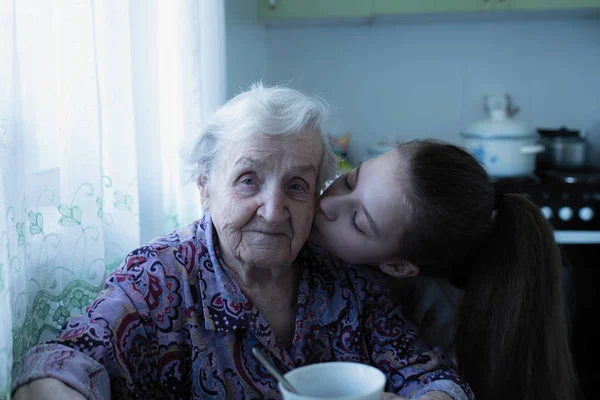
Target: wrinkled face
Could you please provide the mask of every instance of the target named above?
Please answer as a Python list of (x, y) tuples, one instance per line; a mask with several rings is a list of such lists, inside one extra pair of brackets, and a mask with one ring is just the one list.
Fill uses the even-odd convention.
[(319, 201), (310, 238), (312, 242), (327, 249), (336, 256), (347, 262), (373, 264), (390, 261), (395, 258), (403, 231), (402, 227), (408, 213), (403, 199), (404, 185), (397, 171), (405, 163), (400, 152), (392, 150), (376, 158), (366, 161), (347, 174), (337, 179), (325, 192)]
[(226, 147), (217, 160), (212, 177), (203, 191), (204, 200), (219, 237), (219, 245), (226, 262), (238, 262), (245, 266), (274, 269), (291, 264), (308, 238), (316, 204), (318, 173), (322, 156), (320, 136), (312, 131), (296, 136), (270, 135), (257, 135)]

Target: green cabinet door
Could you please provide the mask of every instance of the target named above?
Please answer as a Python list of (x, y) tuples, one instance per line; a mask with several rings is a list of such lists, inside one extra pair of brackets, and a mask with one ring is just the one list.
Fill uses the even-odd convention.
[(264, 21), (287, 20), (333, 19), (356, 18), (367, 18), (371, 15), (372, 7), (372, 0), (258, 0), (258, 18)]
[(516, 10), (562, 10), (593, 9), (600, 8), (600, 0), (511, 0), (511, 9)]
[(456, 13), (475, 12), (508, 9), (510, 0), (373, 0), (373, 12), (375, 16), (390, 16), (394, 15), (411, 14), (446, 13), (458, 12)]

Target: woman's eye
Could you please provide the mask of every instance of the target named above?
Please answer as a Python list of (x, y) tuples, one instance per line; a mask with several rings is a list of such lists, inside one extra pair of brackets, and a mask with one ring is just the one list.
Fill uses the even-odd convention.
[(243, 185), (250, 186), (252, 186), (256, 184), (256, 180), (254, 178), (250, 177), (245, 177), (239, 182)]
[(299, 178), (291, 181), (289, 185), (289, 190), (295, 194), (301, 194), (306, 193), (310, 191), (310, 185), (303, 179), (299, 179)]
[(295, 192), (300, 192), (305, 190), (305, 186), (300, 183), (293, 183), (290, 185), (290, 189)]

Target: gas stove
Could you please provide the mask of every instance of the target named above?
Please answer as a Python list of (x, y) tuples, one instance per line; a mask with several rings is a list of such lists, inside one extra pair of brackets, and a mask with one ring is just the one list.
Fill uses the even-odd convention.
[(551, 183), (583, 184), (600, 184), (600, 170), (592, 168), (584, 168), (580, 169), (550, 169), (540, 170), (536, 172), (542, 182)]
[(520, 193), (525, 195), (538, 206), (554, 228), (557, 242), (575, 244), (600, 244), (600, 169), (587, 168), (574, 170), (537, 170), (534, 175), (511, 178), (496, 179), (494, 183), (498, 189), (506, 193)]

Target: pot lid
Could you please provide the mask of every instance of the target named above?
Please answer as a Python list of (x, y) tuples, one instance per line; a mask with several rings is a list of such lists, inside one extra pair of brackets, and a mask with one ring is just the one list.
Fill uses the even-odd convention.
[(518, 112), (518, 108), (512, 107), (509, 95), (486, 96), (485, 108), (489, 116), (488, 118), (474, 123), (468, 126), (461, 135), (469, 137), (504, 138), (519, 138), (535, 136), (536, 132), (523, 122), (512, 118)]
[(540, 137), (547, 140), (552, 144), (563, 144), (582, 143), (586, 144), (587, 140), (582, 132), (578, 130), (570, 130), (563, 126), (559, 129), (545, 129), (539, 128), (536, 130)]
[(581, 131), (569, 129), (563, 125), (560, 129), (537, 128), (537, 132), (543, 137), (552, 138), (581, 138), (582, 136), (580, 132)]

